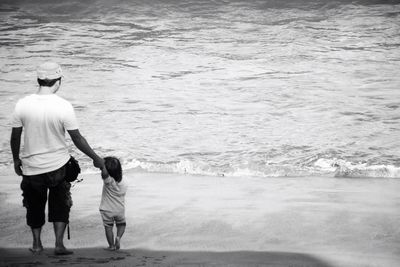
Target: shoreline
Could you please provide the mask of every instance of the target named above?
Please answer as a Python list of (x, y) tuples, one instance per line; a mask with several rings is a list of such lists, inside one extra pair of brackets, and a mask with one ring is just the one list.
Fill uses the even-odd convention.
[(63, 265), (86, 266), (187, 266), (249, 266), (287, 266), (330, 267), (333, 266), (318, 257), (307, 254), (287, 252), (277, 252), (273, 251), (269, 252), (240, 251), (226, 252), (188, 251), (162, 251), (135, 249), (123, 250), (116, 252), (111, 252), (105, 251), (101, 248), (85, 248), (74, 250), (74, 254), (66, 256), (55, 256), (49, 251), (45, 250), (39, 255), (33, 255), (25, 249), (0, 249), (0, 264), (3, 266), (28, 265), (59, 266)]
[[(119, 258), (119, 252), (155, 258), (165, 252), (171, 261), (165, 261), (159, 266), (174, 266), (187, 260), (184, 266), (347, 266), (394, 266), (400, 264), (400, 231), (396, 225), (400, 217), (398, 192), (400, 188), (400, 181), (396, 179), (353, 179), (308, 177), (304, 178), (272, 178), (264, 179), (239, 177), (231, 178), (170, 174), (136, 173), (127, 171), (124, 176), (130, 185), (126, 201), (127, 230), (122, 240), (122, 250), (109, 258)], [(103, 228), (98, 210), (102, 186), (100, 175), (82, 175), (83, 182), (76, 184), (71, 190), (74, 203), (70, 216), (71, 240), (65, 239), (66, 246), (77, 252), (66, 261), (84, 265), (91, 264), (98, 265), (95, 261), (78, 262), (76, 258), (92, 258), (102, 261), (106, 244)], [(34, 258), (27, 249), (31, 243), (30, 229), (25, 225), (25, 210), (21, 204), (21, 196), (16, 176), (1, 176), (2, 185), (0, 191), (0, 246), (3, 261), (11, 266), (14, 257), (28, 262)], [(54, 239), (52, 226), (47, 221), (43, 229), (42, 236), (46, 257), (35, 258), (45, 264), (55, 263), (52, 251)], [(124, 255), (125, 260), (111, 262), (117, 266), (126, 266), (126, 260), (138, 260)], [(248, 259), (248, 265), (237, 255)], [(299, 258), (299, 262), (292, 263), (288, 261)], [(198, 265), (189, 265), (190, 259)], [(149, 261), (145, 267), (156, 264)], [(267, 265), (275, 259), (274, 265)], [(309, 264), (299, 264), (307, 260)], [(312, 265), (314, 261), (321, 265)]]

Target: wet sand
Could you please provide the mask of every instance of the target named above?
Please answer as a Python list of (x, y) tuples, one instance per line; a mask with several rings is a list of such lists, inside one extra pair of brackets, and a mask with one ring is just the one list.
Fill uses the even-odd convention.
[(71, 265), (76, 266), (179, 266), (263, 266), (314, 266), (327, 267), (331, 265), (318, 258), (306, 254), (283, 252), (255, 252), (247, 251), (225, 252), (177, 251), (157, 251), (132, 249), (115, 252), (108, 252), (101, 249), (103, 248), (81, 248), (75, 250), (74, 255), (62, 256), (54, 256), (51, 251), (45, 251), (38, 255), (32, 256), (30, 252), (25, 249), (0, 249), (0, 264), (3, 266), (34, 266), (38, 265), (43, 266)]
[(124, 177), (129, 180), (130, 187), (126, 200), (127, 229), (122, 241), (122, 249), (117, 252), (105, 252), (106, 241), (98, 210), (101, 192), (101, 181), (98, 175), (83, 175), (84, 181), (72, 188), (74, 204), (71, 214), (71, 240), (65, 240), (65, 245), (75, 251), (72, 256), (53, 256), (54, 235), (51, 224), (45, 223), (42, 234), (45, 251), (40, 255), (33, 255), (27, 250), (31, 243), (30, 229), (25, 225), (25, 211), (21, 204), (19, 185), (20, 178), (12, 175), (1, 176), (0, 203), (0, 262), (1, 266), (25, 265), (65, 265), (86, 266), (94, 265), (117, 266), (395, 266), (400, 265), (400, 230), (398, 226), (400, 215), (399, 179), (356, 179), (305, 177), (299, 178), (243, 178), (215, 177), (167, 174), (143, 174), (127, 172)]

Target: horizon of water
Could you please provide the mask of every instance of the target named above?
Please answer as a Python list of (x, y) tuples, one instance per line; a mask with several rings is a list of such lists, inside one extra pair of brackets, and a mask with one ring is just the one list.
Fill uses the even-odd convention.
[[(400, 7), (399, 1), (262, 1), (117, 1), (94, 0), (86, 2), (68, 1), (1, 1), (0, 6), (0, 97), (2, 104), (0, 108), (0, 170), (12, 170), (12, 160), (9, 144), (9, 117), (18, 99), (37, 90), (35, 71), (36, 66), (47, 59), (61, 63), (65, 75), (59, 95), (70, 101), (75, 108), (82, 133), (100, 155), (114, 155), (121, 158), (125, 169), (154, 172), (183, 173), (219, 176), (254, 176), (261, 177), (302, 176), (375, 177), (400, 177), (400, 137)], [(86, 172), (93, 171), (90, 161), (71, 145), (72, 154), (78, 158)]]

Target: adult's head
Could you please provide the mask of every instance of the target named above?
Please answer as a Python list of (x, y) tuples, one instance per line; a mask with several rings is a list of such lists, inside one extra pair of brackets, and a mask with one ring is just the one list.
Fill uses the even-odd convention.
[(46, 62), (38, 66), (37, 71), (37, 80), (39, 85), (41, 89), (45, 87), (45, 89), (51, 91), (49, 92), (53, 93), (57, 92), (61, 84), (62, 72), (60, 65), (54, 62)]

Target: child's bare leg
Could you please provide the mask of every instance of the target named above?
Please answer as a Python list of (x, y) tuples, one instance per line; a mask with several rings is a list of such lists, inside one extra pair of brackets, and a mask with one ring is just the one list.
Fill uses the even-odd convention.
[(125, 231), (126, 225), (126, 223), (118, 223), (120, 224), (116, 224), (117, 230), (117, 236), (115, 240), (115, 248), (116, 250), (120, 249), (120, 240), (122, 237)]
[(107, 241), (109, 245), (108, 249), (110, 250), (114, 250), (115, 249), (114, 240), (113, 227), (112, 225), (110, 226), (104, 226), (105, 228), (105, 233), (107, 240)]

